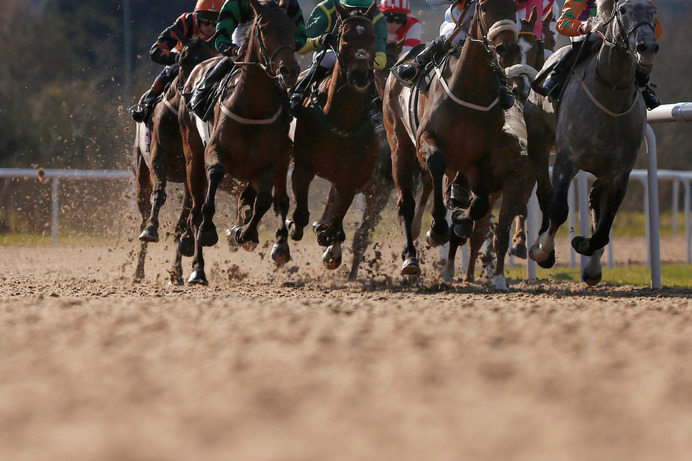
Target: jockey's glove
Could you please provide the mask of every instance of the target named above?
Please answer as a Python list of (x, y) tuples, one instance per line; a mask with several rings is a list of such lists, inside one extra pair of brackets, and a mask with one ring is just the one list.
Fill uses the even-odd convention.
[(332, 33), (325, 33), (318, 37), (317, 41), (317, 45), (321, 47), (330, 48), (336, 48), (338, 44), (335, 37)]
[(222, 42), (217, 48), (219, 52), (225, 56), (237, 56), (240, 48), (236, 45), (232, 43), (226, 42)]
[(375, 53), (374, 64), (374, 65), (377, 70), (381, 70), (384, 69), (387, 63), (387, 57), (385, 52), (379, 51)]

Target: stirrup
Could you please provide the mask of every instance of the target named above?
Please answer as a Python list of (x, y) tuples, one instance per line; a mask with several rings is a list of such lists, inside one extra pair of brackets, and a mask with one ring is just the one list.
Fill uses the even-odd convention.
[(134, 121), (139, 123), (145, 121), (149, 110), (149, 105), (145, 103), (140, 103), (132, 106), (128, 108), (129, 111)]

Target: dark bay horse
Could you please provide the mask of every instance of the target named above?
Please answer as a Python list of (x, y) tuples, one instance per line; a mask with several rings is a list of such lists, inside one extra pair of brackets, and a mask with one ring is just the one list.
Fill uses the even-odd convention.
[[(259, 242), (257, 227), (262, 217), (272, 205), (272, 189), (277, 181), (277, 171), (283, 171), (289, 163), (290, 141), (288, 137), (287, 96), (285, 91), (295, 83), (300, 69), (294, 55), (294, 24), (287, 14), (284, 4), (269, 0), (249, 0), (255, 15), (250, 30), (244, 62), (235, 64), (241, 67), (239, 72), (226, 81), (224, 92), (214, 108), (214, 122), (207, 145), (203, 146), (198, 136), (194, 135), (196, 127), (187, 109), (181, 111), (181, 128), (186, 139), (187, 181), (192, 195), (191, 226), (196, 233), (196, 242), (190, 283), (206, 284), (202, 246), (212, 246), (219, 240), (213, 220), (215, 212), (215, 195), (226, 174), (249, 185), (242, 194), (252, 198), (252, 207), (243, 225), (232, 228), (229, 239), (238, 244), (253, 247)], [(281, 217), (281, 226), (277, 232), (277, 242), (271, 256), (278, 264), (290, 260), (285, 222), (289, 204), (284, 178), (277, 184), (275, 206)], [(203, 72), (199, 67), (195, 72)]]
[[(607, 243), (614, 218), (627, 189), (628, 181), (644, 136), (646, 121), (645, 103), (635, 83), (635, 73), (638, 66), (651, 67), (659, 48), (654, 36), (654, 16), (656, 9), (651, 0), (597, 0), (599, 17), (606, 29), (598, 54), (589, 57), (575, 67), (567, 83), (559, 106), (532, 92), (525, 108), (529, 155), (537, 169), (539, 200), (543, 216), (539, 238), (530, 250), (530, 257), (543, 267), (551, 267), (555, 262), (554, 237), (560, 225), (568, 218), (567, 194), (570, 183), (579, 170), (590, 172), (596, 177), (589, 194), (589, 205), (592, 217), (592, 236), (576, 236), (571, 243), (576, 252), (591, 257), (582, 274), (583, 279), (589, 286), (599, 283), (602, 276), (600, 258)], [(557, 148), (551, 190), (548, 172), (548, 156), (553, 144)], [(552, 58), (546, 62), (546, 67), (552, 63)]]
[[(427, 92), (411, 91), (392, 76), (388, 79), (384, 102), (384, 120), (392, 155), (394, 178), (399, 194), (397, 209), (404, 228), (406, 244), (402, 254), (403, 260), (402, 275), (418, 275), (420, 270), (412, 234), (415, 206), (413, 194), (413, 178), (416, 162), (429, 172), (433, 186), (433, 221), (426, 239), (433, 247), (449, 241), (450, 231), (446, 218), (446, 208), (443, 202), (443, 177), (454, 178), (461, 174), (475, 196), (467, 210), (458, 209), (454, 222), (472, 230), (472, 222), (483, 218), (488, 210), (492, 179), (491, 154), (502, 131), (505, 121), (504, 112), (499, 105), (499, 83), (495, 77), (494, 68), (497, 64), (497, 56), (516, 46), (518, 32), (515, 21), (517, 7), (514, 0), (477, 0), (469, 34), (458, 58), (452, 55), (444, 69), (436, 68), (437, 78), (433, 79)], [(414, 106), (414, 96), (419, 98)]]
[(296, 204), (289, 226), (291, 238), (299, 241), (303, 235), (303, 228), (309, 223), (308, 196), (309, 187), (316, 174), (332, 182), (328, 202), (320, 220), (314, 224), (318, 244), (327, 248), (322, 256), (323, 264), (329, 269), (335, 269), (340, 266), (342, 258), (341, 244), (345, 239), (343, 228), (343, 219), (353, 200), (354, 195), (371, 179), (377, 159), (377, 141), (369, 113), (374, 92), (371, 88), (373, 80), (373, 61), (375, 54), (375, 33), (372, 19), (378, 11), (375, 1), (364, 14), (356, 12), (350, 13), (336, 1), (335, 6), (339, 18), (337, 60), (332, 73), (302, 107), (297, 117), (294, 141), (294, 166), (292, 181)]
[[(141, 244), (135, 276), (138, 281), (144, 278), (144, 265), (148, 242), (159, 242), (159, 212), (167, 198), (165, 189), (167, 182), (184, 183), (186, 176), (185, 160), (178, 118), (178, 108), (182, 99), (180, 91), (195, 65), (211, 57), (212, 53), (212, 45), (200, 38), (187, 42), (181, 52), (179, 73), (155, 105), (148, 128), (144, 123), (137, 123), (134, 151), (134, 168), (137, 185), (137, 202), (142, 218), (140, 240)], [(178, 248), (178, 243), (187, 226), (187, 221), (191, 205), (191, 197), (185, 187), (183, 208), (175, 230), (176, 254), (171, 275), (171, 282), (182, 285), (182, 273), (181, 260), (183, 255), (192, 256), (192, 241), (180, 245), (181, 252)], [(150, 143), (145, 139), (149, 133)]]

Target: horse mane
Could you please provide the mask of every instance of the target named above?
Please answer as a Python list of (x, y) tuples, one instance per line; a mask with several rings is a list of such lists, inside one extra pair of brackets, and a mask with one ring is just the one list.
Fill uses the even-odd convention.
[(597, 0), (597, 6), (598, 16), (602, 24), (608, 21), (612, 15), (615, 6), (616, 0)]

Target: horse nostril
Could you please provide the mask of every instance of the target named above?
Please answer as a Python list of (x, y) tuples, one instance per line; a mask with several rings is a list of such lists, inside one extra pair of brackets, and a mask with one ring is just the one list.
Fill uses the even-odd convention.
[(496, 50), (499, 55), (502, 56), (505, 54), (506, 50), (506, 48), (504, 44), (499, 44), (501, 45), (496, 46)]
[(641, 54), (643, 54), (648, 50), (648, 46), (646, 44), (642, 43), (641, 43), (636, 46), (636, 51)]
[(660, 48), (658, 44), (656, 44), (654, 48), (654, 53), (657, 54), (659, 53), (659, 50)]

